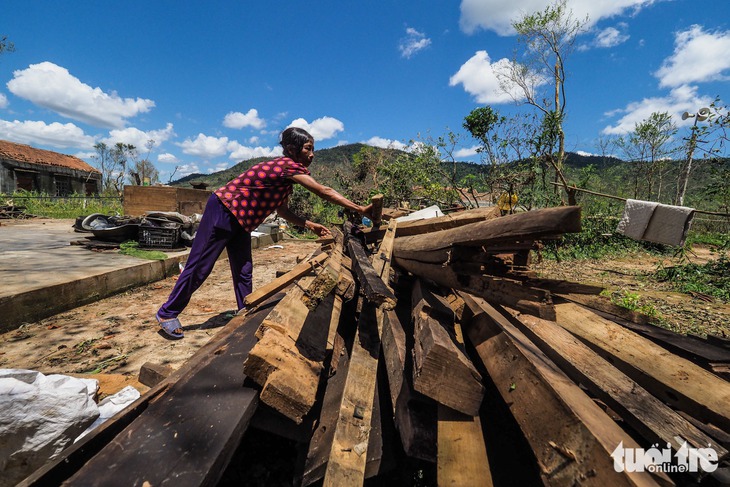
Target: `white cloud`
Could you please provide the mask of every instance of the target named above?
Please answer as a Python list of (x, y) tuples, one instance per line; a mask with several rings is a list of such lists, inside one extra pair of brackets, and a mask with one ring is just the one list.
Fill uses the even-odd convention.
[(622, 135), (633, 131), (636, 124), (645, 121), (653, 112), (667, 112), (673, 116), (673, 121), (679, 126), (692, 124), (692, 120), (681, 121), (681, 113), (688, 111), (693, 114), (700, 108), (709, 105), (713, 100), (708, 97), (697, 96), (697, 87), (685, 85), (674, 89), (666, 97), (658, 97), (646, 98), (640, 101), (630, 103), (623, 109), (616, 110), (605, 114), (610, 117), (623, 114), (616, 124), (605, 127), (602, 131), (603, 134), (612, 135)]
[(465, 148), (460, 149), (454, 152), (454, 157), (457, 158), (463, 158), (472, 157), (479, 153), (477, 151), (480, 146), (476, 145), (476, 146)]
[(383, 138), (378, 136), (374, 136), (367, 140), (362, 142), (363, 143), (372, 146), (381, 148), (390, 149), (407, 150), (408, 146), (400, 141)]
[(424, 33), (422, 33), (413, 28), (408, 27), (406, 30), (406, 37), (401, 40), (398, 47), (402, 57), (409, 58), (416, 53), (428, 47), (431, 43), (431, 39), (427, 38)]
[[(449, 86), (463, 85), (465, 91), (475, 97), (478, 103), (490, 104), (507, 103), (523, 99), (525, 95), (516, 87), (512, 87), (507, 94), (500, 85), (499, 73), (507, 73), (513, 64), (508, 58), (503, 58), (492, 64), (487, 51), (480, 50), (460, 67), (457, 73), (452, 76), (449, 81)], [(534, 77), (538, 86), (541, 82), (537, 82), (538, 78)]]
[(11, 121), (0, 120), (0, 138), (30, 145), (47, 145), (59, 148), (71, 148), (92, 149), (95, 143), (95, 139), (85, 134), (81, 128), (71, 123), (62, 124), (57, 122), (49, 124), (42, 121)]
[(63, 116), (95, 126), (107, 128), (124, 128), (127, 119), (148, 111), (156, 105), (152, 100), (137, 98), (121, 98), (115, 91), (108, 95), (100, 88), (93, 88), (70, 74), (68, 70), (50, 62), (29, 65), (27, 69), (14, 71), (14, 78), (6, 84), (10, 92), (33, 103), (38, 106), (49, 109)]
[(154, 140), (154, 147), (158, 147), (164, 142), (168, 140), (175, 135), (172, 123), (168, 123), (164, 129), (157, 130), (153, 130), (145, 132), (134, 127), (118, 130), (111, 130), (109, 137), (103, 140), (108, 145), (112, 145), (118, 142), (134, 145), (140, 154), (145, 154), (148, 141)]
[(180, 178), (196, 173), (200, 173), (200, 170), (197, 164), (193, 163), (188, 164), (184, 164), (177, 167), (177, 171), (175, 174), (176, 177)]
[[(554, 0), (462, 0), (461, 7), (460, 27), (463, 32), (471, 34), (479, 29), (490, 30), (502, 36), (508, 36), (516, 34), (510, 24), (525, 14), (543, 11), (548, 5), (553, 4)], [(661, 0), (568, 0), (567, 5), (572, 11), (575, 19), (585, 19), (588, 15), (588, 22), (586, 27), (590, 28), (602, 19), (624, 14), (632, 14)]]
[(258, 136), (253, 136), (248, 139), (248, 143), (253, 145), (258, 143), (260, 139)]
[(2, 93), (0, 93), (0, 109), (3, 109), (7, 107), (8, 105), (8, 101), (7, 96)]
[(199, 133), (197, 137), (193, 140), (188, 138), (183, 142), (178, 144), (182, 149), (183, 153), (199, 157), (206, 160), (225, 155), (228, 151), (229, 141), (228, 137), (215, 137), (209, 136)]
[(617, 26), (622, 30), (614, 27), (608, 27), (597, 33), (594, 43), (596, 47), (603, 48), (608, 48), (616, 46), (626, 42), (630, 36), (625, 33), (628, 24), (622, 23)]
[(157, 160), (158, 162), (163, 163), (175, 163), (179, 162), (179, 160), (174, 154), (168, 153), (163, 153), (158, 155)]
[(342, 132), (344, 129), (344, 123), (332, 117), (325, 116), (321, 118), (317, 119), (310, 123), (302, 118), (293, 120), (289, 125), (290, 126), (301, 128), (307, 131), (314, 137), (315, 141), (329, 139), (335, 136), (338, 132)]
[(232, 151), (229, 158), (235, 160), (248, 160), (257, 157), (269, 157), (274, 158), (282, 155), (282, 149), (279, 145), (273, 148), (267, 147), (248, 147), (235, 143), (229, 147)]
[(260, 129), (266, 126), (265, 121), (258, 116), (258, 110), (251, 108), (246, 114), (239, 112), (231, 112), (226, 115), (223, 122), (223, 125), (228, 128), (237, 129), (241, 129), (249, 126), (255, 129)]
[(722, 74), (730, 68), (730, 57), (726, 54), (730, 52), (730, 31), (718, 32), (705, 32), (701, 26), (693, 25), (689, 29), (676, 33), (674, 54), (665, 60), (661, 67), (655, 74), (660, 80), (660, 87), (676, 87), (689, 83), (728, 79), (727, 74)]

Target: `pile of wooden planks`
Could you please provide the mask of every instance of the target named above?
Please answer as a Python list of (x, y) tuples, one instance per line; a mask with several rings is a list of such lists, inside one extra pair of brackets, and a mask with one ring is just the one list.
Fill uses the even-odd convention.
[[(444, 217), (399, 223), (395, 218), (370, 230), (346, 224), (323, 243), (321, 250), (247, 298), (247, 312), (235, 318), (213, 342), (100, 433), (75, 445), (69, 454), (25, 482), (27, 486), (70, 477), (67, 485), (115, 485), (114, 474), (102, 474), (111, 463), (134, 474), (135, 483), (160, 485), (174, 477), (176, 485), (215, 485), (250, 424), (299, 444), (294, 484), (361, 485), (371, 477), (383, 483), (409, 459), (435, 467), (432, 482), (441, 485), (648, 485), (718, 484), (726, 479), (730, 428), (730, 384), (723, 375), (730, 364), (730, 350), (724, 342), (680, 337), (610, 304), (595, 287), (537, 278), (529, 269), (530, 250), (540, 241), (580, 230), (580, 208), (563, 206), (500, 217), (493, 209), (468, 210)], [(661, 463), (664, 449), (672, 466), (685, 461), (692, 467), (681, 473)]]

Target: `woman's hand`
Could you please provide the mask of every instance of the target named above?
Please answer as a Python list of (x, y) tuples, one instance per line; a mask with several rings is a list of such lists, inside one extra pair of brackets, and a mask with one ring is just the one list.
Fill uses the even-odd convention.
[(306, 221), (305, 228), (306, 228), (315, 233), (320, 237), (326, 237), (332, 235), (328, 228), (323, 225), (310, 221)]
[(372, 218), (372, 211), (373, 207), (372, 203), (366, 206), (362, 206), (360, 211), (359, 212), (360, 214), (369, 218)]

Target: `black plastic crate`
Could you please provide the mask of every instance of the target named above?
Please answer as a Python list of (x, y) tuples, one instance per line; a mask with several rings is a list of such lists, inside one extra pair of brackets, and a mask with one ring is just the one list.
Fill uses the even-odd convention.
[(139, 241), (140, 247), (151, 248), (175, 248), (180, 246), (180, 225), (170, 225), (168, 226), (161, 227), (153, 226), (140, 226), (139, 231)]

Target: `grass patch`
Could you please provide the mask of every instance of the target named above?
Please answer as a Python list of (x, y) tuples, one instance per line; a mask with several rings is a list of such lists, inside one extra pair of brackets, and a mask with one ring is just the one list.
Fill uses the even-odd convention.
[(70, 219), (95, 213), (110, 214), (123, 214), (122, 202), (119, 197), (88, 196), (79, 194), (73, 194), (61, 197), (55, 196), (45, 193), (22, 191), (17, 191), (10, 194), (0, 194), (0, 200), (4, 204), (24, 207), (27, 214), (43, 217), (61, 219)]
[(682, 265), (667, 267), (659, 267), (652, 277), (661, 282), (669, 282), (675, 290), (686, 294), (699, 293), (711, 296), (726, 302), (730, 302), (730, 260), (724, 252), (717, 260), (712, 260), (704, 264), (695, 264), (689, 263)]
[(129, 240), (120, 244), (119, 254), (128, 255), (134, 257), (151, 260), (164, 260), (168, 257), (164, 252), (155, 250), (144, 250), (139, 248), (139, 242)]
[(581, 232), (564, 234), (560, 240), (545, 240), (543, 253), (544, 257), (559, 261), (587, 259), (599, 259), (610, 256), (614, 257), (626, 255), (638, 251), (646, 251), (652, 253), (661, 254), (668, 253), (664, 246), (631, 239), (615, 232), (618, 221), (617, 217), (598, 215), (584, 217), (581, 223), (582, 227)]

